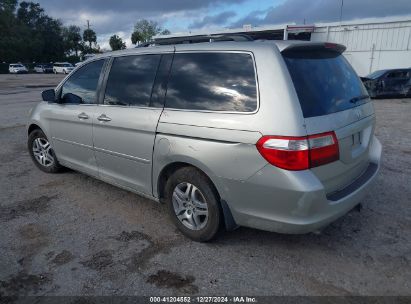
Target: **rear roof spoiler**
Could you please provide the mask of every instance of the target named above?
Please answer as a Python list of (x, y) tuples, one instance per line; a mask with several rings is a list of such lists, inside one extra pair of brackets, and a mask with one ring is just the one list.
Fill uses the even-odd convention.
[(340, 44), (327, 42), (322, 42), (316, 43), (310, 42), (306, 43), (302, 42), (295, 42), (297, 43), (293, 43), (286, 45), (279, 45), (279, 48), (281, 52), (290, 51), (298, 51), (317, 50), (321, 49), (333, 51), (340, 53), (342, 53), (346, 50), (345, 46)]

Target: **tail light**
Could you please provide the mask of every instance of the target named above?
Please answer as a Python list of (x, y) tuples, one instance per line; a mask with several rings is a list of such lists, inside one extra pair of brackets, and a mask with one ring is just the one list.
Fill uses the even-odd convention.
[(288, 170), (304, 170), (333, 162), (339, 159), (339, 150), (337, 138), (334, 132), (328, 132), (319, 134), (302, 137), (268, 136), (263, 136), (256, 144), (258, 150), (263, 157), (272, 165)]

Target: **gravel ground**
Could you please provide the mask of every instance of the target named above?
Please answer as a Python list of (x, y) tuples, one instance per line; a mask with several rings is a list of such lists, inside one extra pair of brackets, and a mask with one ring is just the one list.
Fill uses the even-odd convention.
[(0, 295), (232, 295), (411, 295), (411, 99), (374, 101), (378, 119), (376, 132), (384, 147), (381, 171), (376, 182), (363, 202), (363, 210), (351, 212), (325, 229), (320, 234), (284, 235), (243, 228), (224, 234), (215, 242), (203, 244), (193, 242), (181, 236), (167, 217), (164, 206), (74, 171), (53, 175), (42, 173), (32, 163), (26, 148), (25, 123), (29, 109), (39, 101), (41, 89), (57, 84), (62, 75), (0, 75), (0, 245)]

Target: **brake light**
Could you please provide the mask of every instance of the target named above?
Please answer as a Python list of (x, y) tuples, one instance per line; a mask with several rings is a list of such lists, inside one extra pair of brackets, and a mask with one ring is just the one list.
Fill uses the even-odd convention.
[(272, 165), (288, 170), (304, 170), (333, 162), (339, 159), (339, 150), (337, 138), (334, 132), (328, 132), (319, 134), (302, 137), (268, 136), (264, 136), (257, 142), (256, 146), (261, 155)]
[(333, 49), (337, 47), (337, 44), (333, 43), (326, 42), (325, 44), (324, 42), (324, 47), (329, 49)]

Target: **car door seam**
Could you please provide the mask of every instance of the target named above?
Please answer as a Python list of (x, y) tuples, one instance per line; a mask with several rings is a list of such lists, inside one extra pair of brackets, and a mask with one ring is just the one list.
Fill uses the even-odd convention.
[[(162, 109), (157, 121), (156, 127), (154, 132), (154, 136), (152, 149), (152, 153), (151, 160), (152, 158), (151, 167), (151, 193), (155, 198), (154, 189), (154, 159), (155, 145), (157, 137), (157, 132), (160, 121), (164, 111), (166, 99), (168, 84), (171, 73), (174, 57), (176, 50), (175, 45), (174, 48), (174, 52), (173, 50), (171, 61), (167, 75), (166, 81), (165, 92), (163, 98)], [(162, 58), (161, 56), (160, 61), (157, 71), (157, 73), (161, 66), (163, 56), (165, 56), (168, 54), (162, 54)], [(152, 90), (150, 98), (150, 104), (151, 102), (151, 97), (153, 93), (153, 89)], [(156, 80), (157, 74), (154, 79), (154, 83)], [(153, 83), (153, 88), (154, 88), (155, 83), (154, 85)]]

